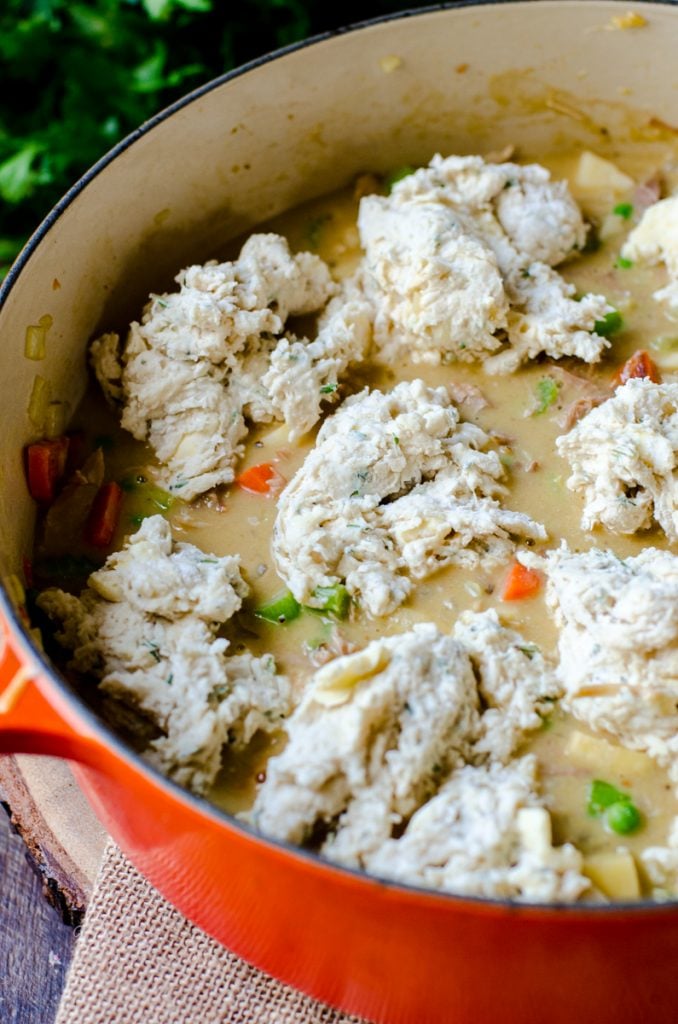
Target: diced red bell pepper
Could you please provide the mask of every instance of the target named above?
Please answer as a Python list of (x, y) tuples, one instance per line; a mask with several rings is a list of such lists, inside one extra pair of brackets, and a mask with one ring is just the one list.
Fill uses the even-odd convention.
[(85, 540), (94, 546), (101, 548), (107, 548), (111, 544), (119, 521), (123, 492), (120, 486), (115, 482), (110, 482), (102, 485), (96, 494), (85, 528)]
[(271, 483), (279, 476), (271, 463), (262, 463), (245, 469), (236, 479), (236, 483), (243, 489), (249, 492), (259, 494), (271, 494)]
[(647, 378), (656, 383), (661, 383), (661, 377), (658, 368), (646, 350), (637, 350), (625, 363), (616, 374), (614, 382), (618, 385), (622, 385), (632, 378)]
[(54, 499), (59, 481), (63, 477), (66, 466), (69, 444), (68, 437), (61, 437), (56, 439), (39, 441), (28, 446), (26, 458), (28, 488), (31, 495), (37, 502), (48, 503)]
[(540, 573), (525, 566), (516, 560), (511, 566), (506, 577), (500, 597), (504, 601), (522, 600), (535, 595), (541, 587), (542, 581)]

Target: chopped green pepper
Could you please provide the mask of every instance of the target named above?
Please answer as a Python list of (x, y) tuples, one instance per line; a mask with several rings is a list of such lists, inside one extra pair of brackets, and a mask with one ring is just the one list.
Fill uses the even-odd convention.
[(313, 593), (313, 597), (323, 601), (321, 605), (315, 606), (316, 610), (328, 612), (340, 619), (344, 619), (348, 615), (351, 599), (347, 589), (342, 583), (338, 583), (331, 586), (320, 586), (315, 589)]
[(289, 591), (283, 591), (271, 600), (271, 601), (257, 607), (254, 612), (255, 616), (270, 622), (278, 624), (283, 624), (297, 618), (300, 614), (301, 610), (301, 606)]
[(620, 331), (623, 327), (624, 323), (623, 318), (620, 312), (616, 310), (613, 310), (606, 314), (602, 320), (595, 321), (594, 328), (595, 333), (602, 337), (606, 338)]

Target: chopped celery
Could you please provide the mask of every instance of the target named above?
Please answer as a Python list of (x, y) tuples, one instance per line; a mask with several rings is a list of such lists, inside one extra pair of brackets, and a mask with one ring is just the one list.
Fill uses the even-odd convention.
[(273, 623), (282, 624), (297, 618), (300, 614), (301, 610), (301, 606), (289, 591), (283, 591), (270, 601), (257, 607), (254, 612), (255, 616)]
[(349, 611), (351, 600), (348, 590), (343, 584), (338, 583), (331, 586), (320, 586), (315, 589), (313, 593), (313, 597), (324, 602), (320, 605), (316, 605), (315, 610), (328, 612), (338, 618), (343, 619), (347, 617)]
[(594, 328), (595, 333), (606, 338), (620, 331), (623, 327), (623, 318), (621, 314), (618, 310), (613, 310), (606, 314), (602, 320), (595, 321)]
[(26, 358), (33, 360), (39, 361), (44, 359), (46, 355), (46, 343), (47, 333), (52, 323), (52, 318), (49, 316), (42, 316), (38, 324), (30, 325), (26, 328), (25, 335), (25, 344), (24, 353)]
[(45, 418), (44, 430), (45, 436), (49, 439), (57, 439), (65, 432), (68, 412), (68, 407), (67, 403), (58, 401), (50, 401), (47, 406)]
[(37, 375), (34, 379), (31, 395), (29, 400), (28, 413), (30, 419), (34, 427), (41, 432), (44, 428), (47, 411), (51, 396), (51, 384), (41, 376)]
[(394, 169), (385, 176), (384, 183), (386, 189), (390, 193), (396, 183), (415, 172), (415, 167), (408, 165), (402, 165), (404, 166)]
[(167, 513), (180, 499), (154, 484), (146, 478), (144, 474), (132, 474), (119, 481), (119, 485), (127, 496), (126, 512), (132, 525), (139, 527), (144, 519), (153, 515)]
[(542, 415), (558, 398), (560, 384), (551, 377), (544, 377), (538, 382), (536, 390), (537, 404), (533, 411), (532, 415)]

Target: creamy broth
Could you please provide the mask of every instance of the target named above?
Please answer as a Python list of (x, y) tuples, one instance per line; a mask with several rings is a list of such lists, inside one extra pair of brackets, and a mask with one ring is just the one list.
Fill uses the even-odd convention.
[[(254, 617), (253, 609), (285, 588), (272, 563), (270, 537), (276, 513), (275, 496), (259, 496), (232, 485), (188, 505), (178, 500), (167, 513), (175, 536), (216, 555), (239, 553), (250, 593), (243, 610), (226, 629), (237, 651), (240, 644), (255, 654), (271, 653), (299, 694), (310, 677), (322, 646), (340, 642), (360, 648), (376, 637), (404, 632), (417, 622), (432, 622), (447, 633), (462, 610), (496, 608), (503, 619), (551, 657), (556, 657), (556, 629), (545, 607), (543, 592), (530, 599), (506, 603), (499, 597), (506, 566), (492, 572), (447, 568), (415, 585), (411, 598), (387, 618), (371, 620), (354, 613), (341, 623), (307, 609), (297, 620), (278, 626)], [(488, 404), (479, 410), (471, 401), (460, 404), (462, 416), (493, 433), (508, 474), (509, 508), (528, 513), (547, 527), (549, 548), (564, 539), (574, 551), (600, 544), (622, 557), (637, 554), (645, 545), (669, 546), (660, 530), (624, 538), (600, 529), (593, 533), (580, 530), (582, 499), (567, 489), (568, 464), (555, 453), (554, 439), (565, 432), (566, 409), (582, 394), (579, 382), (546, 360), (534, 362), (507, 376), (488, 377), (478, 365), (403, 365), (396, 370), (376, 367), (356, 373), (350, 386), (340, 385), (341, 398), (367, 384), (386, 391), (402, 380), (421, 378), (428, 384), (478, 387)], [(583, 765), (564, 753), (573, 734), (587, 730), (558, 709), (525, 746), (538, 756), (546, 803), (552, 813), (555, 843), (572, 842), (586, 855), (623, 847), (637, 853), (649, 845), (663, 845), (678, 806), (665, 772), (639, 753), (631, 771)], [(635, 350), (648, 348), (659, 364), (664, 380), (678, 379), (653, 346), (657, 339), (678, 335), (678, 326), (650, 295), (664, 283), (664, 269), (613, 266), (631, 224), (621, 221), (597, 252), (582, 255), (557, 268), (581, 292), (601, 292), (624, 316), (624, 327), (595, 369), (569, 359), (562, 364), (569, 372), (608, 386), (615, 372)], [(356, 225), (357, 201), (352, 188), (282, 216), (263, 228), (284, 234), (295, 250), (313, 249), (341, 279), (353, 272), (361, 255)], [(152, 479), (155, 464), (150, 451), (121, 431), (94, 391), (85, 402), (78, 421), (91, 439), (104, 434), (112, 440), (106, 451), (108, 475), (114, 479)], [(282, 735), (272, 742), (257, 738), (243, 758), (227, 753), (211, 799), (231, 813), (248, 809), (270, 754), (282, 749)], [(596, 776), (631, 792), (644, 821), (638, 831), (623, 837), (606, 831), (601, 820), (587, 815), (587, 787)], [(314, 443), (311, 434), (295, 446), (287, 443), (284, 428), (268, 426), (251, 431), (241, 469), (271, 461), (284, 481), (290, 481)], [(616, 145), (616, 164), (642, 182), (678, 145), (665, 139), (647, 153), (637, 141)], [(140, 496), (144, 489), (133, 487), (125, 495), (116, 546), (148, 510)], [(537, 160), (558, 176), (570, 177), (577, 154), (520, 153), (520, 160)], [(36, 564), (73, 550), (74, 541), (53, 530), (36, 547)], [(582, 195), (572, 188), (585, 213), (600, 222), (609, 214), (614, 200)], [(552, 375), (559, 387), (557, 401), (540, 414), (536, 407), (539, 382)], [(49, 575), (48, 582), (68, 587), (73, 581)]]

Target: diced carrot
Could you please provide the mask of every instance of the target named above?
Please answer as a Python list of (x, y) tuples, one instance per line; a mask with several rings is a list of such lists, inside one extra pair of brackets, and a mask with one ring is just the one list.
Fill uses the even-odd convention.
[(64, 474), (69, 446), (69, 441), (67, 437), (62, 437), (52, 440), (43, 440), (27, 446), (27, 477), (29, 492), (35, 500), (44, 503), (52, 502), (56, 494), (57, 485)]
[(236, 479), (236, 483), (243, 489), (249, 492), (259, 494), (269, 494), (271, 491), (271, 484), (277, 475), (276, 471), (271, 463), (262, 463), (245, 469)]
[(85, 538), (87, 542), (97, 547), (104, 548), (109, 547), (113, 539), (119, 519), (123, 492), (120, 486), (115, 482), (110, 482), (102, 485), (96, 494), (85, 528)]
[(656, 383), (661, 383), (661, 377), (658, 369), (654, 362), (646, 350), (637, 350), (626, 362), (620, 369), (615, 376), (614, 380), (617, 385), (622, 385), (632, 378), (647, 378)]
[(535, 595), (541, 587), (542, 583), (541, 575), (536, 571), (526, 567), (516, 560), (511, 566), (506, 577), (501, 595), (501, 600), (508, 601), (521, 600)]

